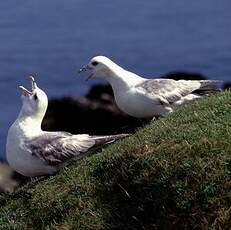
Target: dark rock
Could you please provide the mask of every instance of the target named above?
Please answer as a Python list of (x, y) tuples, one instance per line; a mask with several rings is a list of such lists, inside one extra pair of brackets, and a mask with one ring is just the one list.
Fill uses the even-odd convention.
[(111, 103), (112, 98), (110, 97), (114, 97), (113, 91), (110, 85), (109, 84), (105, 84), (103, 85), (96, 85), (92, 86), (92, 87), (89, 92), (89, 94), (88, 92), (86, 96), (88, 99), (97, 100), (95, 99), (100, 100), (108, 101), (108, 96), (110, 100)]
[(167, 79), (182, 80), (206, 80), (207, 78), (207, 77), (199, 73), (187, 72), (171, 72), (167, 74), (166, 74), (160, 77)]
[(223, 90), (228, 90), (229, 89), (230, 91), (231, 87), (231, 82), (226, 82), (228, 83), (225, 83), (223, 88), (225, 89)]
[(108, 85), (95, 85), (89, 92), (85, 97), (76, 98), (72, 98), (68, 97), (59, 99), (50, 99), (48, 109), (44, 119), (42, 127), (44, 130), (55, 131), (59, 130), (66, 131), (73, 133), (87, 133), (93, 135), (113, 134), (133, 132), (136, 128), (141, 126), (147, 123), (149, 121), (135, 118), (127, 115), (120, 111), (116, 105), (114, 101), (113, 93), (111, 87)]

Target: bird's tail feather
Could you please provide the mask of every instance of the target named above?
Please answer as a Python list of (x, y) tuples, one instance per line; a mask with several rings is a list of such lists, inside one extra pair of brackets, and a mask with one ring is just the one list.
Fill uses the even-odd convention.
[(120, 134), (116, 135), (112, 135), (96, 136), (91, 136), (95, 141), (96, 146), (100, 146), (102, 145), (109, 144), (115, 141), (129, 136), (129, 134)]
[(201, 95), (207, 95), (212, 94), (216, 92), (220, 92), (221, 91), (221, 87), (222, 81), (214, 80), (200, 80), (201, 85), (200, 88), (193, 92), (194, 93)]
[(222, 81), (214, 80), (200, 80), (201, 85), (200, 89), (203, 90), (220, 90), (221, 88)]

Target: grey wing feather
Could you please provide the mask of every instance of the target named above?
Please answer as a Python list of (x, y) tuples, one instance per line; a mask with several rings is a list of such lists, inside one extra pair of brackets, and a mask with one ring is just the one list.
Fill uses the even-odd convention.
[(80, 135), (72, 135), (68, 133), (56, 132), (47, 132), (42, 135), (26, 143), (27, 148), (31, 151), (31, 154), (36, 156), (50, 165), (57, 165), (62, 164), (68, 161), (73, 158), (79, 158), (83, 156), (87, 151), (95, 145), (95, 140), (84, 134)]
[(158, 96), (169, 103), (173, 103), (179, 100), (183, 97), (197, 90), (202, 90), (200, 91), (207, 90), (218, 90), (218, 81), (208, 80), (178, 80), (178, 81), (171, 79), (149, 79), (151, 80), (147, 80), (140, 84), (136, 85), (136, 88), (139, 88), (144, 91), (144, 93), (148, 94), (152, 96)]
[(69, 161), (73, 158), (80, 158), (86, 155), (86, 154), (90, 149), (104, 145), (113, 142), (117, 140), (128, 136), (128, 134), (123, 134), (107, 136), (90, 136), (86, 134), (74, 135), (64, 132), (44, 132), (43, 134), (30, 141), (26, 145), (27, 149), (31, 152), (31, 154), (39, 158), (44, 161), (50, 165), (59, 165), (65, 163)]

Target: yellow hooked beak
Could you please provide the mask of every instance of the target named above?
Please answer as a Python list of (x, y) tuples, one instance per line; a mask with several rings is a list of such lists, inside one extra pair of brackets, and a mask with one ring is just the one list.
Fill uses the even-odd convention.
[[(83, 67), (79, 69), (78, 73), (84, 72), (88, 70), (92, 70), (92, 68), (87, 65), (83, 66)], [(93, 77), (94, 76), (94, 72), (91, 72), (93, 73), (90, 73), (90, 76), (89, 74), (86, 78), (85, 76), (85, 81), (87, 81)]]

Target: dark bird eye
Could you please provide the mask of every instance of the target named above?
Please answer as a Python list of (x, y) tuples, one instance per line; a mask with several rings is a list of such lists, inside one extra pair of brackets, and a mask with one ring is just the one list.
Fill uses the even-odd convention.
[(98, 62), (97, 61), (93, 61), (92, 64), (94, 66), (98, 65)]
[(36, 93), (34, 96), (34, 100), (38, 100), (38, 97)]

